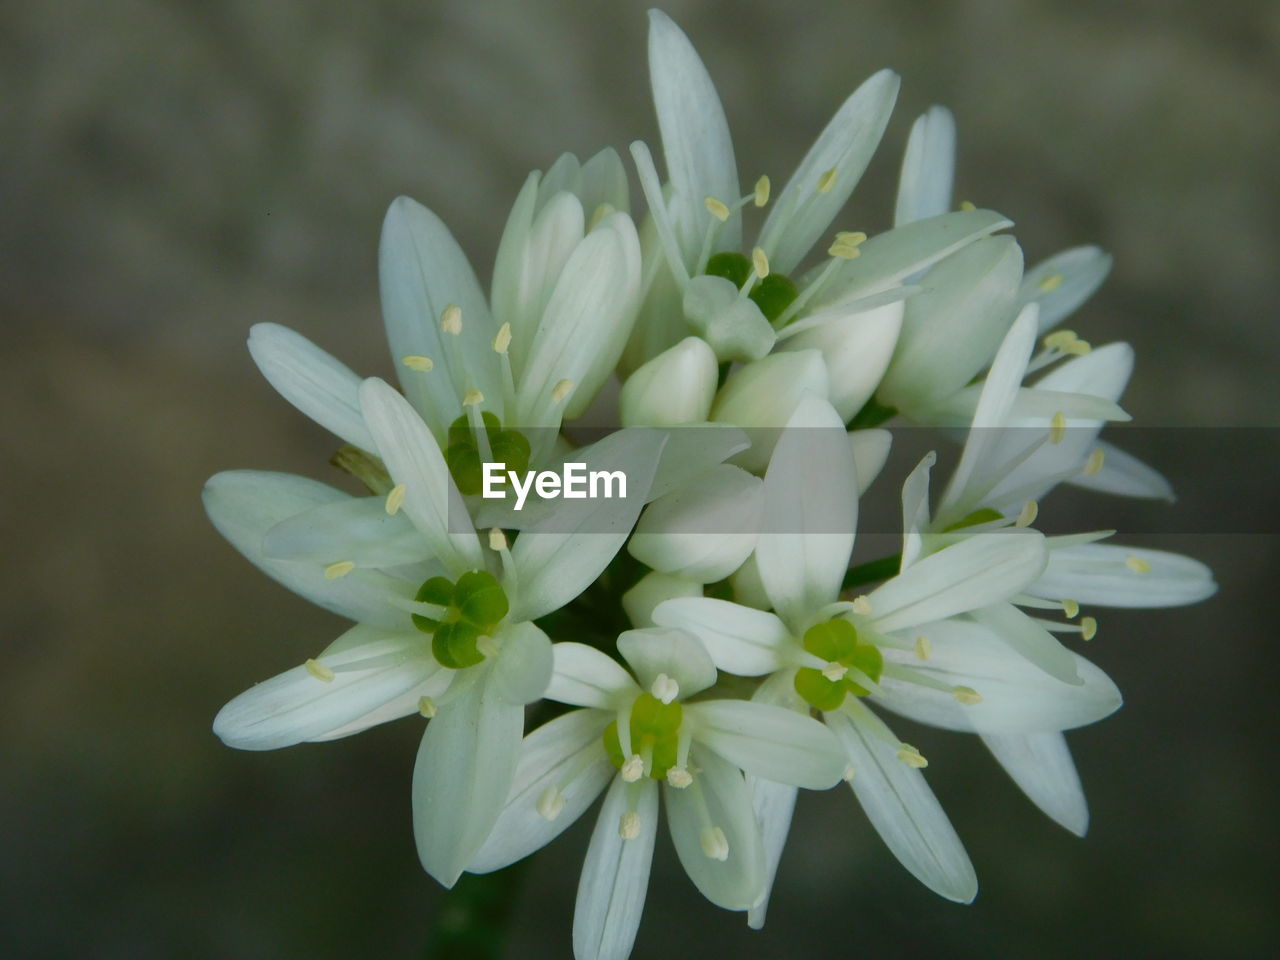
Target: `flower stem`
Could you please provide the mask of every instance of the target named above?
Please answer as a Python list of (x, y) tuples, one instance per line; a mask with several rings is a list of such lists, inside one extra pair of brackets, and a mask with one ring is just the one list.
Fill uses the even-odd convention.
[(502, 956), (520, 885), (528, 859), (501, 870), (483, 875), (463, 874), (455, 886), (446, 893), (444, 900), (436, 912), (424, 956), (428, 960), (498, 960)]

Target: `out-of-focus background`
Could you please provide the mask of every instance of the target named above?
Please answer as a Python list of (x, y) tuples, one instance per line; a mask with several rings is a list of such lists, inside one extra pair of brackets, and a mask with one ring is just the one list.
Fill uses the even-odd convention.
[[(528, 169), (656, 134), (647, 92), (645, 3), (554, 2), (52, 0), (0, 5), (0, 369), (4, 656), (0, 680), (1, 818), (0, 955), (10, 958), (392, 958), (420, 956), (442, 896), (415, 862), (408, 786), (420, 722), (411, 719), (341, 742), (252, 755), (222, 748), (208, 727), (224, 700), (321, 649), (342, 625), (259, 575), (215, 535), (200, 507), (200, 484), (221, 468), (256, 467), (331, 476), (331, 440), (272, 393), (243, 349), (249, 325), (269, 319), (301, 331), (363, 373), (389, 374), (377, 303), (376, 248), (381, 215), (394, 195), (407, 192), (443, 216), (486, 279), (507, 209)], [(910, 120), (935, 101), (951, 106), (960, 124), (959, 196), (1010, 214), (1031, 262), (1069, 245), (1096, 241), (1116, 254), (1114, 275), (1072, 324), (1088, 340), (1130, 339), (1140, 359), (1125, 405), (1140, 423), (1163, 426), (1276, 426), (1280, 239), (1280, 7), (1271, 2), (977, 2), (677, 0), (666, 5), (700, 49), (725, 101), (744, 181), (768, 171), (779, 185), (848, 91), (882, 65), (902, 73), (902, 95), (884, 143), (841, 226), (884, 229)], [(1128, 696), (1118, 716), (1071, 736), (1093, 810), (1090, 836), (1076, 840), (1034, 811), (971, 737), (912, 729), (933, 784), (975, 860), (983, 889), (967, 909), (937, 900), (897, 867), (844, 789), (803, 798), (764, 933), (700, 900), (662, 839), (635, 957), (662, 957), (1260, 955), (1277, 939), (1274, 768), (1276, 504), (1263, 494), (1229, 535), (1145, 537), (1211, 562), (1223, 588), (1213, 601), (1181, 611), (1105, 612), (1091, 652)], [(510, 958), (565, 958), (585, 823), (535, 861), (518, 907)], [(1172, 438), (1152, 454), (1210, 509), (1195, 529), (1212, 530), (1213, 490), (1271, 489), (1274, 448), (1198, 458)]]

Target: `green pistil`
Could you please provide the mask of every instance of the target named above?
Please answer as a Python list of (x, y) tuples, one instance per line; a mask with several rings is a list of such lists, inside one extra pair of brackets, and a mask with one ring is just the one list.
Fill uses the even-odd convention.
[[(798, 296), (798, 291), (794, 283), (785, 275), (774, 272), (754, 284), (748, 295), (769, 322), (774, 322)], [(742, 254), (733, 252), (723, 252), (710, 257), (705, 274), (725, 278), (741, 289), (755, 270), (750, 259)]]
[(478, 648), (479, 637), (492, 635), (509, 611), (509, 602), (501, 586), (492, 575), (484, 571), (470, 571), (462, 575), (455, 584), (444, 577), (433, 577), (424, 582), (415, 596), (415, 601), (444, 607), (445, 611), (439, 619), (417, 614), (411, 615), (414, 625), (423, 632), (432, 635), (432, 654), (441, 665), (452, 669), (460, 669), (480, 664), (486, 657)]
[[(467, 417), (463, 414), (451, 424), (448, 431), (448, 446), (444, 456), (448, 467), (460, 492), (467, 496), (481, 493), (483, 480), (482, 457), (477, 445), (475, 434)], [(528, 470), (531, 448), (528, 440), (516, 429), (503, 429), (497, 415), (487, 411), (481, 414), (494, 462), (506, 463), (506, 470), (513, 470), (522, 474)]]
[[(803, 637), (802, 644), (806, 651), (826, 661), (859, 671), (874, 682), (878, 682), (883, 672), (883, 657), (876, 646), (858, 640), (856, 628), (848, 620), (834, 619), (810, 628)], [(794, 683), (797, 693), (810, 705), (822, 711), (830, 711), (839, 708), (847, 695), (868, 696), (870, 691), (846, 676), (833, 681), (819, 669), (799, 668)]]
[[(665, 780), (669, 769), (678, 764), (679, 735), (683, 712), (681, 704), (677, 702), (666, 704), (649, 693), (644, 693), (637, 698), (632, 708), (630, 722), (631, 749), (634, 754), (651, 757), (650, 777), (656, 780)], [(605, 729), (603, 739), (606, 752), (615, 767), (621, 769), (629, 758), (623, 754), (615, 720)]]

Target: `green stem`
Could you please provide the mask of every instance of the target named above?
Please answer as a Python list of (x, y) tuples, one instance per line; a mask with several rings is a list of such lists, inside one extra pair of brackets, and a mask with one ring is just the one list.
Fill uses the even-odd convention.
[(455, 886), (446, 893), (444, 900), (436, 912), (425, 953), (426, 960), (498, 960), (502, 955), (509, 924), (513, 916), (519, 887), (528, 859), (504, 869), (485, 875), (463, 874)]
[(901, 564), (901, 554), (894, 554), (855, 566), (846, 571), (841, 586), (842, 591), (871, 583), (888, 579), (897, 574)]

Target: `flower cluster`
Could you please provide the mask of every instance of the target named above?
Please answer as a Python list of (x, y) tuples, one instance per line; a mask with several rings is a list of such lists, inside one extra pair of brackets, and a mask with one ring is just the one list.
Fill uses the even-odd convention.
[[(653, 12), (648, 57), (667, 179), (642, 141), (629, 149), (648, 213), (636, 229), (624, 161), (609, 149), (582, 163), (569, 154), (525, 181), (503, 233), (488, 297), (444, 224), (405, 197), (388, 210), (379, 251), (383, 314), (400, 386), (361, 377), (296, 333), (267, 323), (253, 328), (248, 347), (264, 375), (285, 398), (344, 442), (333, 461), (369, 489), (359, 497), (299, 476), (250, 471), (222, 472), (207, 483), (204, 502), (217, 529), (254, 564), (292, 590), (356, 624), (312, 659), (235, 697), (217, 716), (213, 729), (229, 746), (259, 751), (344, 736), (410, 714), (428, 718), (411, 783), (414, 828), (422, 866), (442, 884), (504, 867), (549, 843), (604, 794), (579, 886), (572, 943), (579, 959), (627, 957), (640, 922), (662, 795), (672, 840), (689, 878), (710, 901), (761, 925), (799, 792), (846, 783), (887, 847), (923, 884), (952, 901), (972, 901), (978, 882), (962, 844), (926, 782), (924, 755), (892, 732), (886, 714), (977, 734), (1030, 799), (1065, 828), (1083, 835), (1088, 812), (1062, 731), (1103, 719), (1121, 704), (1115, 684), (1064, 641), (1091, 640), (1098, 624), (1084, 606), (1164, 607), (1200, 601), (1216, 589), (1208, 569), (1185, 556), (1109, 544), (1110, 530), (1048, 536), (1035, 529), (1040, 501), (1063, 482), (1136, 497), (1168, 497), (1160, 474), (1097, 437), (1105, 422), (1129, 419), (1118, 403), (1133, 366), (1128, 344), (1091, 345), (1060, 325), (1103, 281), (1111, 261), (1093, 246), (1068, 250), (1029, 270), (1002, 214), (951, 202), (955, 125), (937, 106), (914, 123), (903, 160), (892, 229), (875, 235), (832, 227), (882, 138), (899, 86), (893, 72), (877, 72), (846, 100), (775, 198), (768, 176), (742, 190), (724, 112), (700, 59), (675, 23)], [(901, 553), (852, 565), (859, 498), (882, 471), (896, 422), (945, 428), (966, 441), (939, 497), (930, 497), (932, 453), (902, 483)], [(628, 496), (585, 503), (536, 498), (519, 514), (480, 495), (483, 464), (522, 470), (577, 464), (626, 476)], [(616, 371), (616, 430), (583, 440), (562, 424), (607, 407)], [(754, 244), (743, 245), (744, 219), (768, 207)]]

